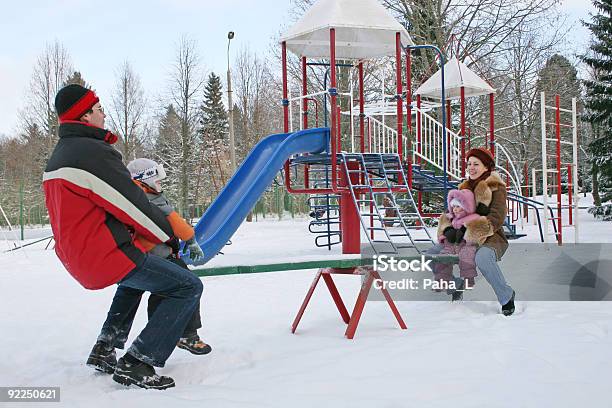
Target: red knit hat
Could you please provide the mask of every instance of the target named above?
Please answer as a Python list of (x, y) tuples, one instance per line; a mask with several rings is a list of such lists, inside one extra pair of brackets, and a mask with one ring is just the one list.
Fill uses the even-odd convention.
[(473, 156), (479, 159), (487, 169), (491, 171), (495, 169), (495, 160), (491, 152), (487, 149), (481, 147), (472, 149), (468, 152), (466, 156), (466, 160)]
[(78, 120), (86, 113), (97, 103), (99, 102), (99, 99), (93, 91), (77, 84), (70, 84), (59, 90), (55, 99), (55, 105), (59, 118), (60, 123), (72, 120)]

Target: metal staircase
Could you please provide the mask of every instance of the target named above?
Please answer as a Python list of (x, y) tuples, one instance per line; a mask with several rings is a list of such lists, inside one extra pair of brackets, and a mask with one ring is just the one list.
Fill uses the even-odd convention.
[[(440, 174), (436, 174), (434, 170), (425, 169), (420, 164), (412, 164), (412, 185), (413, 189), (423, 192), (439, 192), (444, 190), (444, 176)], [(447, 182), (447, 188), (452, 189), (457, 188), (459, 181), (449, 179)]]
[[(308, 228), (311, 233), (315, 235), (315, 245), (318, 247), (327, 247), (330, 251), (332, 246), (342, 243), (342, 237), (340, 228), (339, 195), (335, 194), (314, 194), (309, 196), (308, 201), (311, 212), (309, 213), (313, 219), (309, 224)], [(328, 165), (312, 165), (309, 169), (309, 173), (313, 180), (313, 187), (318, 188), (330, 188), (330, 170)]]
[[(359, 213), (360, 222), (370, 244), (377, 254), (397, 254), (404, 249), (412, 249), (421, 254), (421, 249), (416, 243), (426, 243), (433, 245), (434, 241), (426, 228), (407, 183), (406, 175), (399, 154), (387, 154), (373, 153), (367, 154), (341, 153), (343, 166), (354, 203)], [(351, 162), (357, 165), (351, 166)]]

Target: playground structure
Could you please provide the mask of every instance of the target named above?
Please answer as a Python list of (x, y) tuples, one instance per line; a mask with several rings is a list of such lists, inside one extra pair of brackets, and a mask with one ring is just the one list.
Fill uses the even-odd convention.
[[(465, 176), (466, 140), (471, 145), (466, 129), (465, 110), (466, 97), (489, 96), (489, 131), (486, 145), (495, 157), (498, 152), (505, 158), (506, 166), (496, 168), (507, 178), (509, 213), (505, 227), (511, 238), (520, 238), (513, 223), (527, 215), (527, 207), (532, 208), (540, 230), (541, 240), (546, 243), (550, 221), (558, 243), (562, 246), (561, 183), (559, 97), (556, 104), (557, 217), (553, 217), (552, 208), (547, 204), (548, 174), (555, 171), (547, 168), (547, 142), (554, 140), (546, 137), (547, 121), (542, 113), (542, 143), (544, 198), (542, 203), (535, 199), (535, 188), (530, 198), (524, 195), (519, 174), (506, 149), (495, 140), (494, 104), (495, 90), (455, 57), (445, 64), (443, 54), (432, 46), (414, 46), (407, 32), (373, 2), (345, 3), (320, 0), (282, 38), (284, 132), (294, 131), (292, 103), (299, 103), (299, 129), (308, 128), (308, 102), (322, 94), (325, 123), (330, 116), (330, 145), (325, 154), (290, 158), (284, 167), (286, 189), (294, 194), (313, 194), (318, 202), (312, 207), (317, 218), (316, 225), (327, 226), (328, 248), (332, 246), (331, 235), (339, 238), (335, 243), (342, 243), (342, 253), (361, 253), (360, 224), (375, 253), (397, 253), (406, 248), (421, 252), (418, 243), (434, 243), (423, 222), (424, 217), (434, 217), (440, 214), (424, 214), (422, 206), (422, 193), (442, 190), (444, 209), (448, 189), (455, 187)], [(320, 277), (322, 276), (344, 321), (349, 325), (346, 334), (350, 339), (354, 334), (353, 318), (358, 320), (371, 285), (375, 270), (354, 268), (320, 268), (291, 327), (294, 333)], [(393, 114), (386, 102), (384, 84), (381, 93), (381, 104), (367, 109), (364, 97), (364, 59), (395, 54), (396, 94), (391, 97), (395, 103), (396, 129), (386, 125), (385, 114)], [(432, 48), (437, 51), (441, 69), (416, 90), (416, 107), (412, 106), (411, 50), (417, 48)], [(359, 274), (365, 275), (352, 317), (348, 315), (332, 279), (332, 274)], [(328, 59), (330, 84), (317, 92), (308, 92), (307, 67), (322, 62), (309, 63), (309, 59)], [(357, 61), (348, 67), (357, 69), (358, 91), (355, 99), (351, 81), (348, 93), (337, 89), (337, 59)], [(289, 95), (287, 49), (300, 56), (302, 77), (301, 96)], [(568, 183), (574, 174), (573, 184), (576, 189), (577, 157), (577, 129), (574, 101), (572, 128), (572, 159), (569, 165)], [(460, 100), (460, 130), (457, 134), (450, 129), (452, 100)], [(350, 143), (342, 144), (341, 118), (343, 113), (349, 117)], [(303, 166), (303, 186), (292, 186), (291, 169)], [(342, 112), (338, 103), (339, 97), (349, 97), (348, 112)], [(318, 166), (315, 175), (325, 174), (325, 178), (311, 183), (310, 167)], [(402, 329), (404, 325), (388, 294), (384, 294)], [(387, 39), (379, 48), (374, 47), (378, 34), (387, 31)], [(440, 107), (441, 122), (426, 111)], [(402, 81), (403, 54), (406, 62), (406, 92)], [(412, 135), (412, 116), (416, 116), (416, 134)], [(355, 14), (342, 11), (360, 9), (362, 20)], [(408, 135), (404, 135), (404, 108), (406, 113)], [(570, 211), (570, 226), (572, 209), (577, 220), (577, 201)], [(424, 110), (422, 97), (432, 100)], [(418, 202), (413, 198), (412, 189), (417, 190)], [(358, 100), (358, 116), (354, 105), (354, 100)], [(318, 214), (328, 214), (323, 222)], [(409, 239), (402, 242), (396, 241), (397, 237)], [(377, 35), (369, 35), (374, 26)], [(332, 223), (340, 228), (331, 230)], [(326, 199), (327, 207), (319, 203)], [(425, 168), (427, 163), (434, 171)], [(575, 230), (578, 243), (577, 224)]]
[[(563, 224), (559, 214), (554, 217), (552, 206), (533, 191), (529, 194), (528, 174), (520, 175), (520, 170), (505, 147), (495, 139), (495, 89), (455, 57), (444, 64), (443, 56), (439, 56), (441, 68), (415, 90), (416, 106), (412, 105), (411, 50), (423, 46), (404, 45), (401, 41), (402, 32), (397, 31), (395, 41), (396, 94), (386, 96), (383, 83), (379, 101), (364, 103), (363, 57), (351, 64), (334, 64), (330, 58), (332, 53), (348, 55), (357, 51), (336, 51), (332, 44), (336, 39), (335, 29), (329, 28), (328, 38), (308, 25), (317, 20), (308, 15), (285, 34), (283, 46), (284, 114), (286, 131), (308, 128), (309, 103), (315, 102), (316, 123), (319, 123), (319, 107), (324, 106), (322, 114), (326, 126), (330, 116), (332, 139), (330, 165), (315, 158), (291, 160), (285, 166), (286, 189), (292, 193), (312, 193), (312, 209), (317, 218), (309, 226), (311, 232), (320, 234), (315, 241), (317, 246), (330, 246), (343, 242), (343, 253), (356, 253), (357, 240), (346, 243), (346, 237), (356, 237), (355, 222), (340, 223), (349, 213), (343, 215), (340, 207), (343, 173), (363, 171), (365, 164), (349, 171), (342, 159), (341, 154), (361, 154), (364, 159), (372, 159), (372, 153), (398, 155), (401, 161), (407, 188), (389, 191), (395, 194), (409, 190), (414, 191), (417, 198), (418, 217), (423, 218), (436, 218), (441, 212), (427, 213), (423, 208), (424, 193), (442, 192), (445, 198), (448, 188), (455, 188), (460, 180), (465, 179), (466, 149), (471, 148), (472, 140), (465, 116), (466, 98), (487, 96), (489, 106), (489, 127), (484, 146), (489, 149), (497, 159), (497, 170), (507, 181), (509, 213), (506, 224), (506, 235), (512, 240), (526, 235), (517, 232), (517, 225), (523, 228), (530, 214), (539, 229), (541, 242), (548, 242), (550, 235), (554, 235), (558, 243), (562, 244), (563, 228), (572, 227), (576, 214), (570, 214), (569, 224)], [(369, 226), (362, 225), (370, 243), (374, 244), (373, 230), (389, 225), (405, 226), (399, 218), (390, 221), (381, 215), (388, 210), (400, 214), (402, 206), (411, 200), (390, 209), (377, 203), (369, 211), (358, 211), (362, 218), (370, 217)], [(286, 47), (292, 45), (292, 35), (298, 35), (293, 51), (301, 53), (302, 89), (298, 96), (290, 93), (286, 70)], [(308, 92), (307, 66), (329, 66), (323, 81), (324, 89), (314, 92)], [(350, 78), (358, 76), (358, 91), (353, 90), (353, 81), (349, 80), (350, 89), (343, 91), (337, 90), (334, 72), (338, 67), (349, 68)], [(309, 49), (304, 44), (317, 44), (311, 55), (322, 55), (321, 46), (323, 39), (329, 43), (328, 64), (307, 61)], [(298, 164), (304, 165), (303, 174), (304, 186), (297, 188), (290, 183), (290, 172)], [(452, 102), (459, 104), (459, 129), (456, 133), (451, 128)], [(576, 174), (577, 153), (572, 152), (568, 172)], [(338, 105), (339, 98), (347, 98), (348, 110), (342, 111)], [(310, 183), (312, 176), (311, 170), (318, 175), (324, 173), (327, 178)], [(361, 187), (349, 189), (360, 196), (367, 192), (359, 189), (367, 186), (361, 183)], [(402, 81), (402, 54), (405, 54), (405, 85)], [(358, 209), (372, 199), (372, 193), (357, 204)], [(315, 41), (306, 38), (298, 32), (310, 32)], [(577, 130), (575, 122), (559, 125)], [(350, 136), (342, 145), (342, 130)], [(342, 115), (348, 118), (344, 121), (346, 130), (341, 127)], [(391, 117), (396, 121), (395, 127), (388, 125)], [(366, 173), (375, 174), (377, 169), (369, 168)], [(373, 194), (382, 194), (387, 192), (374, 189)], [(330, 77), (330, 88), (326, 87), (328, 73)], [(442, 121), (435, 119), (436, 108)], [(321, 244), (321, 239), (327, 237), (327, 243)], [(416, 223), (422, 226), (422, 220), (417, 218)], [(343, 16), (334, 16), (339, 22)], [(339, 40), (340, 48), (346, 44)], [(299, 110), (297, 121), (294, 113)], [(563, 141), (561, 145), (574, 143)], [(402, 123), (405, 112), (406, 124)], [(384, 172), (379, 166), (378, 173)]]

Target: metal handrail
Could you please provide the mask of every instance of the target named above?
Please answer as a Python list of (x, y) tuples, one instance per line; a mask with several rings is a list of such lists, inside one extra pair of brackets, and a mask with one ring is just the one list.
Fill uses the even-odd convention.
[(366, 116), (366, 120), (369, 120), (369, 125), (372, 132), (369, 141), (369, 153), (397, 153), (397, 131), (383, 122), (371, 116)]
[[(444, 171), (446, 166), (447, 174), (457, 180), (462, 179), (461, 170), (461, 151), (460, 149), (462, 137), (448, 128), (443, 132), (443, 125), (441, 123), (421, 109), (413, 107), (415, 111), (420, 113), (421, 121), (421, 149), (418, 148), (419, 139), (416, 142), (416, 148), (413, 149), (413, 163), (416, 162), (416, 158), (419, 157), (439, 169)], [(447, 154), (449, 157), (445, 167), (443, 151), (443, 144), (448, 146)], [(447, 140), (443, 140), (445, 131), (447, 137), (450, 141), (450, 145), (447, 145)]]

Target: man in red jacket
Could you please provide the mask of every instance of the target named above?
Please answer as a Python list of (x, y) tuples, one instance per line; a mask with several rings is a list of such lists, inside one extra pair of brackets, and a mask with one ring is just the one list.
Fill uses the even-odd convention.
[(133, 384), (145, 388), (163, 389), (174, 386), (173, 378), (156, 375), (153, 366), (163, 367), (200, 300), (203, 284), (194, 274), (162, 258), (149, 255), (133, 237), (133, 232), (153, 243), (173, 242), (172, 229), (163, 212), (149, 201), (141, 189), (134, 184), (119, 152), (111, 146), (118, 138), (104, 128), (105, 114), (94, 92), (79, 85), (72, 84), (61, 89), (56, 96), (55, 105), (59, 118), (59, 140), (47, 164), (43, 180), (46, 203), (56, 244), (55, 252), (69, 273), (86, 289), (100, 289), (118, 283), (117, 294), (134, 289), (148, 291), (164, 298), (141, 333), (134, 341), (124, 356), (117, 361), (114, 350), (113, 333), (102, 333), (88, 361), (104, 372), (114, 373), (113, 379), (125, 385)]

